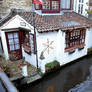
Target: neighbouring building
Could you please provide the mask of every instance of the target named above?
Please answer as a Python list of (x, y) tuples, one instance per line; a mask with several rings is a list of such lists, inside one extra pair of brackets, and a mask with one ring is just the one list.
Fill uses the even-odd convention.
[(0, 17), (3, 18), (8, 15), (12, 8), (21, 9), (31, 10), (32, 6), (32, 0), (0, 0)]
[[(66, 0), (46, 0), (43, 5), (35, 4), (35, 11), (34, 15), (31, 11), (19, 10), (15, 10), (17, 9), (12, 10), (10, 14), (5, 18), (1, 20), (0, 25), (0, 38), (1, 48), (5, 56), (6, 60), (11, 59), (9, 60), (15, 61), (20, 59), (25, 56), (25, 60), (37, 67), (40, 68), (41, 68), (42, 72), (45, 72), (45, 65), (50, 62), (55, 60), (59, 61), (61, 66), (70, 62), (72, 62), (77, 59), (86, 55), (87, 55), (88, 48), (91, 48), (92, 46), (91, 35), (92, 37), (92, 21), (77, 13), (73, 12), (73, 0), (67, 0), (67, 4), (65, 1)], [(35, 32), (34, 30), (35, 28)]]

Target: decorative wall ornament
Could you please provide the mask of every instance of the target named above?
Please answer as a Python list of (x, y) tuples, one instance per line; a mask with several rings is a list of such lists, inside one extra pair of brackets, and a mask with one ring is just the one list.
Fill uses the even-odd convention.
[(42, 50), (40, 57), (41, 60), (45, 59), (43, 51)]
[(46, 43), (43, 43), (44, 48), (43, 52), (43, 54), (46, 50), (49, 55), (50, 50), (53, 49), (54, 49), (52, 45), (54, 41), (50, 41), (48, 38)]

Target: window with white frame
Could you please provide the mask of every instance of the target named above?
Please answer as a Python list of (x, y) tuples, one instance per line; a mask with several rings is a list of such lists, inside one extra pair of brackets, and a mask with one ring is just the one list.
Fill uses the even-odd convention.
[(84, 0), (79, 0), (78, 11), (79, 14), (83, 14), (83, 9), (84, 5), (83, 7)]

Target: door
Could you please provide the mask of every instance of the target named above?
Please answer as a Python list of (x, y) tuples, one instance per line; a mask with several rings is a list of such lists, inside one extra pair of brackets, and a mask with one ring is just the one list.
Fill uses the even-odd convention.
[(15, 61), (21, 59), (22, 58), (22, 54), (21, 43), (21, 37), (20, 32), (8, 32), (7, 34), (6, 32), (7, 45), (8, 47), (9, 57), (11, 61)]

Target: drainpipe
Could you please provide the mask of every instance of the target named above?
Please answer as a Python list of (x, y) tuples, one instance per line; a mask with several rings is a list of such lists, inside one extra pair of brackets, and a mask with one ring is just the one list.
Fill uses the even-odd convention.
[(38, 58), (37, 47), (37, 43), (36, 36), (35, 23), (35, 11), (33, 1), (32, 4), (32, 15), (33, 19), (32, 17), (33, 20), (32, 20), (34, 28), (34, 34), (35, 42), (35, 46), (36, 58), (36, 62), (37, 68), (38, 70)]

